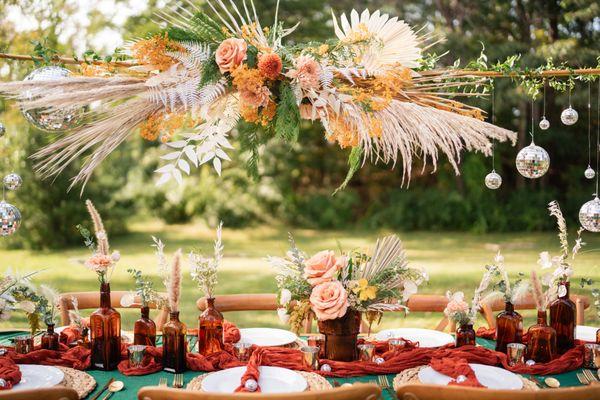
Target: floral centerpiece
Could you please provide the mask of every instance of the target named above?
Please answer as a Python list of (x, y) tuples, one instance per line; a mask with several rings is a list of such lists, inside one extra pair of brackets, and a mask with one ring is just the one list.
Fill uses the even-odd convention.
[(294, 239), (290, 236), (290, 250), (286, 258), (270, 257), (269, 262), (277, 271), (276, 279), (279, 289), (279, 300), (282, 306), (278, 314), (291, 323), (293, 330), (298, 331), (305, 320), (313, 315), (318, 319), (319, 329), (326, 337), (325, 348), (328, 359), (355, 359), (356, 338), (360, 325), (362, 312), (374, 318), (386, 311), (406, 310), (406, 302), (410, 296), (416, 292), (419, 285), (427, 280), (427, 276), (421, 269), (410, 268), (400, 239), (394, 235), (379, 239), (370, 254), (356, 251), (337, 255), (332, 250), (324, 250), (308, 258), (297, 248)]

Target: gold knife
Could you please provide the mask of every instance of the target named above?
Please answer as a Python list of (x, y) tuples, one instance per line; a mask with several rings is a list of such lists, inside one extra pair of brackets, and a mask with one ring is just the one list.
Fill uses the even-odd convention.
[(90, 399), (91, 400), (97, 400), (104, 391), (106, 391), (109, 386), (114, 380), (114, 378), (112, 378), (108, 381), (107, 381), (103, 388)]

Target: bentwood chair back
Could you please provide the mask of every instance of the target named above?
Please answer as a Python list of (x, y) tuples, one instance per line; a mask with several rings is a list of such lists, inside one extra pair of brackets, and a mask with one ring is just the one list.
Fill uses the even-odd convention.
[(20, 390), (12, 390), (0, 391), (0, 399), (5, 400), (78, 400), (79, 398), (77, 393), (74, 389), (58, 386), (56, 387), (40, 389)]
[[(481, 310), (490, 328), (496, 328), (496, 315), (498, 311), (504, 310), (505, 304), (502, 298), (486, 304), (481, 304)], [(584, 325), (584, 311), (590, 307), (590, 302), (587, 296), (570, 294), (570, 298), (576, 305), (576, 325)], [(513, 305), (516, 310), (535, 310), (536, 306), (532, 296), (530, 293), (521, 303)]]
[[(79, 292), (65, 293), (61, 294), (59, 300), (61, 320), (62, 325), (68, 325), (70, 322), (69, 315), (69, 311), (74, 309), (73, 299), (77, 299), (77, 308), (80, 310), (96, 309), (100, 307), (100, 295), (98, 291), (93, 292)], [(123, 307), (121, 304), (121, 298), (131, 292), (123, 291), (111, 291), (111, 305), (115, 308), (140, 308), (141, 301), (137, 296), (134, 303), (134, 304), (129, 307)], [(155, 321), (157, 330), (161, 330), (163, 325), (167, 322), (168, 312), (166, 309), (161, 309), (158, 316)], [(150, 304), (149, 309), (157, 309), (157, 304)], [(159, 293), (161, 296), (166, 297), (166, 293)]]
[(138, 393), (138, 400), (377, 400), (381, 394), (381, 390), (377, 385), (371, 384), (355, 384), (351, 386), (319, 391), (311, 391), (296, 393), (268, 394), (252, 393), (221, 394), (219, 393), (208, 393), (197, 391), (188, 391), (177, 389), (157, 387), (142, 387)]
[(561, 388), (557, 389), (527, 390), (494, 390), (483, 388), (472, 388), (453, 386), (427, 385), (418, 384), (402, 385), (397, 391), (398, 400), (504, 400), (508, 399), (513, 400), (591, 400), (600, 398), (600, 385), (594, 385), (579, 387)]
[[(278, 303), (276, 294), (264, 293), (259, 294), (242, 294), (220, 295), (215, 297), (215, 308), (221, 312), (244, 311), (276, 311), (280, 306)], [(197, 308), (201, 311), (204, 311), (207, 306), (206, 298), (202, 297), (196, 301)], [(308, 319), (304, 325), (304, 333), (310, 333), (312, 323), (312, 319)]]

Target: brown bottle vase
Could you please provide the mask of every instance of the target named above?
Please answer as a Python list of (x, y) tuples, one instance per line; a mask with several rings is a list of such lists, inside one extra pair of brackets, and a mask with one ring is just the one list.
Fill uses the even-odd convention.
[(496, 351), (506, 353), (508, 343), (521, 343), (523, 334), (523, 318), (518, 312), (514, 311), (514, 305), (510, 302), (505, 302), (505, 310), (498, 314), (496, 318)]
[(549, 306), (550, 312), (550, 326), (556, 331), (557, 337), (557, 350), (558, 354), (562, 354), (575, 346), (576, 309), (576, 305), (569, 297), (570, 286), (569, 282), (561, 282), (558, 287), (558, 298), (553, 301)]
[(528, 329), (527, 358), (539, 363), (547, 363), (556, 357), (556, 348), (557, 338), (556, 331), (551, 327), (547, 325), (547, 318), (546, 311), (538, 311), (538, 319), (537, 324), (532, 326)]
[(41, 348), (49, 350), (59, 350), (59, 334), (54, 331), (55, 324), (51, 323), (52, 324), (47, 324), (47, 331), (42, 335), (41, 340)]
[(179, 320), (179, 312), (170, 312), (170, 320), (163, 326), (163, 369), (168, 372), (177, 373), (185, 372), (186, 368), (187, 343), (186, 336), (187, 330), (186, 325)]
[(149, 318), (149, 307), (145, 306), (141, 308), (141, 317), (134, 324), (134, 344), (137, 345), (156, 346), (156, 325), (153, 320)]
[(108, 371), (116, 369), (120, 361), (121, 351), (121, 315), (111, 306), (110, 287), (110, 283), (102, 283), (100, 290), (100, 308), (93, 312), (90, 316), (91, 348), (91, 361), (92, 367)]
[(335, 319), (322, 321), (318, 321), (319, 332), (325, 336), (324, 344), (325, 348), (325, 358), (337, 361), (354, 361), (358, 359), (357, 340), (361, 322), (361, 313), (355, 310), (348, 309), (347, 313), (343, 317)]
[(473, 328), (473, 324), (468, 323), (466, 324), (460, 324), (456, 331), (455, 347), (459, 347), (467, 345), (476, 345), (476, 334)]
[(224, 346), (224, 339), (223, 316), (214, 306), (215, 298), (207, 298), (207, 307), (198, 319), (198, 353), (207, 356), (214, 353), (222, 351)]

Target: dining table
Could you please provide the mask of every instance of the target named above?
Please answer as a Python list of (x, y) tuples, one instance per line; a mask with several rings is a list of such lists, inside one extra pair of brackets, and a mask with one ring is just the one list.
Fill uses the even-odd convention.
[[(85, 399), (90, 399), (103, 389), (104, 384), (112, 378), (124, 382), (124, 389), (113, 394), (111, 400), (128, 399), (135, 399), (139, 390), (145, 386), (154, 386), (158, 385), (161, 378), (166, 378), (169, 387), (172, 387), (174, 374), (163, 371), (147, 375), (137, 376), (127, 376), (122, 374), (117, 370), (109, 371), (96, 370), (92, 369), (86, 371), (96, 380), (97, 384), (95, 388)], [(542, 382), (548, 377), (555, 377), (560, 383), (560, 387), (582, 386), (577, 377), (577, 373), (583, 371), (580, 369), (560, 374), (539, 376), (537, 381)], [(353, 384), (358, 382), (379, 384), (380, 383), (377, 375), (366, 375), (362, 376), (345, 378), (327, 378), (330, 383), (335, 387), (347, 383)], [(8, 331), (0, 333), (0, 346), (11, 346), (13, 338), (23, 334), (23, 331)], [(183, 374), (184, 384), (184, 388), (193, 378), (206, 373), (194, 371), (187, 371)], [(477, 344), (484, 347), (492, 349), (495, 347), (495, 342), (489, 339), (477, 338)], [(395, 398), (393, 390), (382, 390), (382, 398), (387, 400)], [(394, 378), (396, 374), (388, 374), (387, 379), (391, 387)], [(190, 336), (190, 343), (192, 347), (195, 343), (196, 336)], [(157, 345), (160, 346), (161, 342), (161, 337), (157, 336)], [(553, 390), (549, 388), (542, 388), (542, 390)], [(531, 378), (527, 375), (524, 375), (525, 378)]]

